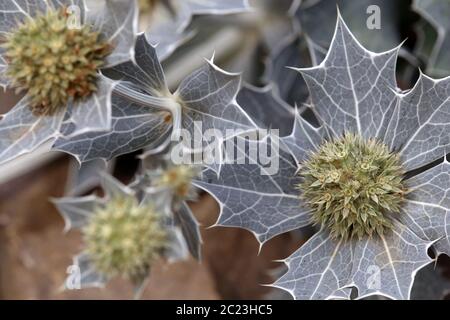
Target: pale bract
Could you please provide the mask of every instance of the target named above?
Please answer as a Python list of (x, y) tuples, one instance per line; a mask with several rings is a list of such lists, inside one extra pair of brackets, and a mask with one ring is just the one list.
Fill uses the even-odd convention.
[[(310, 223), (309, 209), (303, 206), (296, 186), (301, 178), (298, 174), (299, 165), (324, 142), (349, 132), (357, 134), (366, 139), (375, 138), (383, 142), (394, 152), (398, 152), (407, 172), (441, 159), (440, 163), (418, 174), (408, 173), (405, 181), (408, 191), (400, 213), (393, 220), (393, 228), (382, 235), (348, 240), (334, 239), (324, 227), (298, 250), (285, 260), (289, 270), (272, 285), (287, 291), (296, 299), (348, 299), (356, 294), (357, 298), (380, 295), (395, 299), (409, 299), (415, 275), (419, 270), (433, 261), (427, 252), (430, 247), (437, 254), (450, 254), (448, 235), (448, 221), (450, 206), (446, 197), (450, 189), (449, 181), (450, 164), (444, 157), (450, 150), (449, 128), (450, 124), (449, 78), (434, 80), (422, 74), (414, 87), (405, 93), (398, 93), (395, 77), (395, 68), (399, 47), (378, 54), (365, 49), (356, 39), (339, 16), (330, 48), (325, 58), (318, 66), (299, 70), (308, 86), (313, 111), (321, 123), (320, 127), (313, 126), (297, 114), (292, 134), (281, 139), (284, 147), (279, 150), (279, 173), (267, 176), (258, 174), (261, 166), (256, 164), (224, 165), (219, 179), (206, 170), (204, 180), (195, 184), (210, 193), (220, 204), (221, 212), (217, 225), (242, 227), (250, 230), (261, 244), (275, 236), (306, 225)], [(267, 144), (267, 140), (252, 143)]]
[[(155, 47), (149, 44), (144, 34), (140, 34), (137, 39), (134, 59), (103, 71), (105, 75), (117, 81), (112, 98), (112, 127), (110, 131), (98, 133), (92, 132), (71, 137), (72, 126), (69, 122), (62, 127), (67, 134), (56, 141), (54, 149), (66, 152), (74, 156), (81, 162), (99, 158), (108, 160), (116, 156), (143, 148), (152, 149), (162, 146), (166, 146), (171, 142), (179, 142), (182, 138), (187, 153), (208, 147), (208, 141), (202, 141), (203, 133), (207, 130), (214, 130), (223, 134), (215, 143), (220, 145), (228, 138), (227, 129), (240, 130), (244, 132), (253, 130), (257, 127), (252, 120), (236, 101), (240, 83), (240, 75), (226, 72), (215, 65), (213, 59), (207, 60), (203, 66), (185, 78), (174, 93), (170, 92), (166, 83), (163, 70), (156, 53)], [(221, 163), (217, 163), (214, 168), (219, 172)], [(188, 135), (180, 136), (183, 131)]]
[[(112, 93), (115, 83), (104, 77), (99, 75), (97, 82), (97, 91), (93, 93), (86, 99), (75, 101), (69, 101), (68, 106), (62, 106), (64, 109), (51, 116), (39, 116), (32, 114), (31, 110), (27, 107), (29, 99), (26, 95), (15, 107), (0, 120), (0, 163), (4, 163), (24, 154), (31, 152), (44, 143), (66, 134), (73, 136), (88, 132), (109, 130), (112, 125)], [(113, 49), (106, 59), (102, 67), (111, 67), (128, 60), (132, 57), (135, 39), (137, 18), (137, 9), (135, 1), (116, 1), (106, 0), (96, 3), (95, 8), (87, 7), (83, 0), (61, 0), (57, 1), (31, 0), (7, 0), (0, 3), (0, 36), (6, 36), (15, 30), (20, 23), (44, 13), (48, 10), (57, 10), (74, 6), (78, 9), (74, 18), (91, 27), (93, 31), (98, 31), (103, 39), (112, 45)], [(8, 67), (4, 49), (0, 49), (0, 85), (7, 88), (10, 83), (5, 73)], [(71, 127), (70, 133), (60, 127), (64, 124)]]

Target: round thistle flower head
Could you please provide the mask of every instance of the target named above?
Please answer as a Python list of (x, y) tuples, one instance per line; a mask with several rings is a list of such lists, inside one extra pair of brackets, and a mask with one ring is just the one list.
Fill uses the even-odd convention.
[(193, 178), (197, 176), (197, 172), (192, 166), (184, 165), (178, 165), (167, 168), (156, 181), (157, 186), (161, 186), (168, 187), (174, 190), (175, 196), (183, 199), (190, 198), (193, 194), (193, 188), (191, 183)]
[(3, 45), (5, 49), (8, 62), (7, 76), (11, 79), (12, 85), (20, 91), (26, 90), (30, 99), (30, 107), (36, 115), (51, 115), (64, 108), (70, 99), (82, 99), (88, 97), (96, 90), (97, 70), (103, 65), (105, 57), (112, 51), (110, 44), (102, 40), (99, 33), (91, 30), (89, 26), (83, 25), (80, 29), (70, 28), (69, 17), (63, 9), (57, 11), (53, 10), (41, 14), (32, 19), (28, 19), (9, 35)]
[(92, 259), (97, 270), (109, 277), (113, 277), (119, 275), (136, 282), (140, 280), (147, 275), (150, 267), (155, 260), (159, 259), (168, 242), (168, 235), (162, 224), (161, 217), (151, 206), (140, 206), (135, 198), (131, 196), (127, 197), (123, 196), (111, 199), (104, 207), (99, 207), (92, 216), (88, 224), (82, 230), (87, 252)]
[(348, 239), (356, 236), (360, 238), (366, 235), (371, 236), (375, 233), (382, 235), (386, 228), (392, 227), (390, 215), (399, 212), (401, 203), (406, 189), (402, 182), (404, 173), (398, 155), (389, 151), (388, 147), (374, 139), (365, 140), (359, 136), (347, 132), (342, 138), (329, 142), (324, 143), (303, 165), (300, 173), (304, 178), (298, 187), (302, 193), (302, 199), (311, 207), (313, 222), (328, 228), (333, 236)]

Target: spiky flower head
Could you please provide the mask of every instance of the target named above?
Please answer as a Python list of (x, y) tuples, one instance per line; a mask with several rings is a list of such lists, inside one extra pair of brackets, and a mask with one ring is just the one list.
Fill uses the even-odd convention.
[(111, 46), (108, 42), (103, 40), (98, 32), (92, 30), (90, 26), (83, 25), (79, 28), (71, 28), (65, 8), (58, 10), (49, 10), (45, 13), (41, 13), (32, 19), (27, 19), (10, 34), (3, 45), (6, 50), (6, 57), (8, 61), (7, 76), (11, 79), (12, 85), (20, 91), (26, 90), (30, 99), (30, 107), (35, 114), (42, 115), (51, 115), (64, 108), (70, 99), (83, 99), (88, 97), (96, 91), (97, 71), (104, 63), (105, 58), (111, 51)]
[(312, 218), (314, 223), (328, 228), (333, 236), (348, 239), (356, 236), (360, 238), (366, 235), (371, 236), (375, 233), (381, 235), (386, 229), (392, 226), (390, 215), (398, 213), (406, 190), (403, 181), (404, 172), (398, 155), (389, 151), (388, 147), (375, 139), (365, 140), (359, 136), (347, 132), (342, 138), (325, 143), (304, 163), (300, 172), (304, 179), (299, 186), (304, 200), (312, 209)]
[(160, 176), (156, 179), (156, 185), (159, 186), (171, 188), (174, 192), (175, 196), (181, 199), (185, 199), (194, 197), (195, 193), (194, 189), (192, 185), (192, 181), (198, 174), (197, 170), (195, 167), (187, 165), (174, 165), (165, 169)]
[(92, 259), (97, 271), (109, 277), (122, 276), (135, 282), (142, 280), (148, 273), (150, 266), (160, 257), (168, 243), (168, 235), (163, 223), (161, 215), (155, 211), (151, 205), (140, 205), (134, 196), (121, 196), (112, 199), (103, 207), (99, 207), (92, 216), (89, 222), (82, 230), (86, 247), (86, 251)]

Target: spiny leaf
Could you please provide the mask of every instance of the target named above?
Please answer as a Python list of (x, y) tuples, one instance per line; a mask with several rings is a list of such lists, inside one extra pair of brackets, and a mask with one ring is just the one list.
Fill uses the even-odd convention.
[(111, 104), (112, 94), (115, 85), (116, 84), (104, 77), (99, 77), (97, 81), (97, 90), (87, 100), (75, 101), (70, 103), (70, 118), (66, 122), (66, 123), (70, 122), (73, 127), (70, 133), (66, 132), (66, 138), (69, 136), (75, 136), (90, 132), (106, 131), (110, 130), (112, 122), (112, 108)]
[(312, 56), (312, 45), (310, 41), (303, 36), (290, 36), (282, 41), (277, 48), (275, 48), (268, 58), (266, 64), (267, 67), (265, 77), (269, 83), (273, 83), (281, 98), (292, 106), (300, 106), (307, 101), (309, 94), (306, 84), (302, 76), (288, 67), (306, 67), (318, 64), (321, 60), (317, 62)]
[(103, 70), (103, 73), (109, 77), (134, 85), (139, 89), (152, 96), (163, 96), (168, 93), (168, 89), (165, 78), (164, 72), (156, 54), (154, 47), (150, 45), (144, 35), (140, 34), (136, 39), (134, 59), (123, 63), (111, 68)]
[[(111, 131), (102, 133), (87, 133), (76, 136), (72, 135), (74, 128), (69, 124), (65, 124), (63, 128), (64, 136), (56, 141), (54, 148), (72, 154), (81, 162), (97, 159), (110, 159), (118, 155), (131, 152), (147, 146), (151, 146), (152, 142), (156, 142), (170, 131), (170, 123), (166, 123), (164, 119), (170, 113), (129, 100), (117, 92), (112, 94), (112, 108)], [(125, 62), (109, 69), (103, 70), (104, 74), (114, 79), (121, 80), (119, 84), (125, 91), (133, 93), (134, 87), (151, 96), (158, 97), (168, 92), (162, 68), (157, 58), (154, 48), (148, 44), (144, 35), (139, 35), (136, 41), (135, 55), (134, 60)]]
[[(259, 142), (246, 139), (238, 136), (236, 146), (241, 155), (236, 159), (245, 160), (245, 164), (224, 164), (222, 168), (220, 178), (211, 170), (207, 170), (203, 175), (202, 181), (196, 181), (195, 185), (210, 193), (219, 203), (221, 210), (217, 225), (242, 227), (252, 232), (261, 244), (279, 234), (307, 225), (309, 220), (307, 208), (302, 208), (296, 187), (299, 181), (299, 177), (296, 173), (297, 165), (290, 154), (280, 148), (279, 153), (274, 149), (269, 149), (270, 142), (266, 139)], [(279, 169), (277, 173), (272, 175), (263, 175), (269, 173), (267, 168), (257, 164), (250, 151), (257, 148), (264, 150), (271, 150), (271, 157), (275, 158), (279, 157)]]
[[(120, 81), (112, 97), (113, 110), (112, 131), (99, 134), (91, 133), (60, 139), (55, 143), (55, 148), (75, 155), (81, 161), (87, 161), (96, 158), (102, 158), (109, 159), (120, 154), (129, 152), (146, 147), (154, 147), (168, 139), (167, 134), (172, 126), (172, 134), (180, 134), (180, 129), (184, 129), (191, 134), (187, 142), (192, 149), (199, 144), (205, 148), (209, 142), (195, 140), (203, 136), (203, 132), (209, 129), (219, 130), (222, 134), (222, 138), (217, 137), (215, 142), (220, 145), (226, 137), (227, 129), (240, 129), (244, 131), (254, 130), (256, 126), (253, 122), (236, 102), (236, 97), (240, 84), (240, 77), (236, 74), (230, 74), (218, 68), (212, 61), (208, 61), (205, 66), (196, 71), (183, 80), (176, 92), (172, 94), (168, 91), (161, 66), (156, 55), (154, 47), (150, 46), (143, 34), (137, 40), (135, 62), (127, 62), (110, 69), (105, 70), (105, 74)], [(67, 124), (64, 129), (64, 135), (68, 137), (73, 129)], [(202, 127), (198, 127), (199, 121), (202, 123)]]
[(450, 256), (450, 240), (449, 236), (450, 232), (450, 202), (447, 195), (450, 191), (450, 165), (446, 160), (444, 162), (406, 181), (407, 186), (412, 190), (407, 194), (400, 218), (402, 222), (423, 239), (434, 241), (439, 240), (432, 246), (438, 255), (443, 253)]
[[(257, 126), (236, 101), (241, 79), (239, 75), (226, 72), (215, 65), (212, 58), (202, 67), (183, 80), (175, 94), (180, 99), (182, 124), (181, 128), (186, 130), (191, 137), (183, 137), (184, 147), (184, 151), (192, 154), (213, 148), (219, 151), (219, 155), (213, 154), (217, 158), (211, 163), (206, 162), (205, 165), (210, 168), (218, 174), (221, 169), (223, 144), (225, 140), (236, 134), (236, 131), (245, 132), (249, 132), (255, 130)], [(201, 138), (205, 132), (214, 132), (213, 141)], [(173, 130), (177, 131), (176, 126)], [(227, 131), (231, 129), (231, 133)]]
[(165, 113), (154, 109), (131, 102), (120, 96), (112, 94), (112, 120), (111, 131), (103, 133), (98, 133), (92, 132), (70, 137), (73, 129), (70, 124), (65, 124), (62, 129), (64, 136), (60, 137), (54, 144), (53, 149), (69, 153), (75, 157), (79, 162), (83, 162), (95, 159), (103, 159), (108, 160), (122, 154), (129, 153), (147, 146), (152, 146), (152, 142), (158, 142), (160, 137), (165, 137), (170, 130), (170, 125), (164, 121)]
[(288, 291), (297, 299), (322, 299), (349, 298), (350, 293), (347, 287), (355, 286), (358, 290), (358, 297), (362, 298), (369, 295), (380, 294), (395, 299), (409, 299), (413, 280), (412, 274), (432, 261), (427, 254), (427, 249), (432, 244), (419, 238), (405, 227), (398, 223), (395, 228), (387, 234), (381, 237), (376, 237), (354, 242), (347, 242), (343, 240), (332, 240), (328, 232), (323, 230), (317, 234), (285, 261), (289, 269), (274, 285)]
[(45, 12), (47, 8), (46, 1), (42, 0), (5, 0), (0, 2), (0, 34), (2, 36), (11, 32), (11, 30), (18, 26), (24, 19), (31, 18), (40, 12)]
[[(384, 54), (374, 54), (360, 46), (339, 18), (334, 38), (326, 59), (319, 67), (302, 71), (310, 88), (315, 111), (328, 126), (333, 134), (338, 136), (347, 131), (357, 132), (368, 137), (382, 137), (388, 145), (390, 140), (402, 142), (390, 144), (392, 150), (399, 150), (407, 169), (411, 169), (430, 162), (446, 152), (448, 144), (443, 133), (444, 129), (436, 129), (431, 137), (436, 134), (444, 139), (431, 139), (424, 143), (417, 137), (425, 136), (422, 130), (430, 131), (429, 123), (439, 128), (445, 126), (447, 110), (445, 82), (436, 82), (430, 78), (428, 87), (423, 76), (414, 89), (402, 96), (395, 94), (395, 82), (393, 72), (395, 64), (396, 50), (392, 50)], [(436, 250), (447, 241), (446, 220), (448, 216), (446, 210), (442, 208), (410, 210), (410, 197), (424, 206), (428, 203), (442, 203), (442, 196), (447, 188), (445, 169), (441, 167), (435, 167), (406, 182), (411, 184), (412, 191), (408, 195), (399, 217), (404, 224), (394, 222), (395, 229), (380, 237), (367, 238), (363, 241), (353, 241), (352, 247), (333, 251), (316, 248), (307, 248), (292, 257), (302, 259), (311, 250), (319, 255), (332, 257), (325, 266), (332, 266), (336, 263), (334, 259), (346, 254), (340, 250), (352, 252), (354, 264), (350, 274), (348, 269), (330, 270), (321, 269), (315, 263), (306, 268), (299, 268), (297, 263), (281, 280), (289, 280), (284, 287), (289, 290), (294, 286), (301, 287), (300, 283), (305, 279), (322, 279), (311, 288), (299, 292), (298, 298), (322, 298), (333, 297), (334, 291), (347, 287), (356, 287), (360, 298), (365, 296), (378, 294), (397, 299), (408, 299), (416, 271), (431, 261), (427, 254), (427, 249), (436, 241), (442, 238), (435, 246)], [(367, 285), (369, 275), (368, 268), (372, 266), (379, 268), (381, 280), (377, 288)], [(402, 146), (407, 151), (407, 138), (421, 146), (408, 153), (402, 153)], [(425, 155), (431, 151), (435, 157), (430, 156), (418, 163), (408, 166), (422, 151)], [(331, 90), (331, 82), (338, 86), (347, 81), (347, 85), (339, 90)], [(380, 101), (375, 110), (370, 110), (376, 100)], [(396, 128), (385, 132), (391, 117), (390, 127)], [(341, 122), (334, 120), (342, 114)], [(436, 120), (429, 119), (436, 112)], [(342, 70), (332, 69), (339, 65)], [(337, 246), (337, 239), (331, 247)], [(382, 118), (372, 118), (382, 114)], [(402, 99), (411, 103), (406, 104)], [(322, 296), (315, 296), (319, 292)], [(378, 59), (384, 63), (379, 64)]]
[(349, 242), (333, 240), (327, 232), (321, 231), (315, 235), (299, 249), (284, 261), (288, 267), (288, 271), (279, 279), (273, 285), (273, 286), (286, 290), (296, 299), (326, 299), (336, 294), (338, 290), (345, 286), (351, 274), (353, 257), (352, 247)]
[[(101, 33), (102, 37), (108, 41), (113, 47), (112, 53), (108, 55), (103, 66), (105, 68), (113, 66), (132, 59), (135, 42), (135, 35), (137, 31), (137, 5), (135, 0), (130, 1), (124, 0), (105, 0), (96, 4), (96, 8), (89, 8), (86, 12), (86, 24), (92, 25), (93, 29)], [(74, 136), (90, 132), (110, 130), (112, 124), (111, 115), (112, 111), (111, 100), (111, 94), (115, 84), (100, 76), (97, 82), (97, 91), (87, 100), (73, 102), (70, 121), (76, 126), (71, 130), (70, 135)], [(84, 10), (80, 13), (84, 14)]]
[[(114, 84), (110, 81), (106, 81), (104, 77), (99, 77), (97, 84), (97, 91), (88, 98), (81, 101), (76, 101), (67, 106), (67, 113), (60, 112), (52, 116), (44, 116), (38, 117), (32, 114), (28, 107), (28, 98), (22, 99), (16, 107), (0, 121), (1, 140), (5, 145), (1, 152), (0, 163), (9, 160), (35, 149), (47, 140), (53, 140), (58, 135), (63, 117), (66, 122), (62, 130), (65, 134), (74, 136), (94, 131), (110, 130), (111, 124), (111, 94)], [(98, 10), (91, 10), (86, 18), (88, 24), (92, 24), (94, 30), (99, 32), (113, 44), (113, 50), (106, 65), (113, 65), (130, 58), (134, 44), (136, 6), (133, 0), (132, 6), (128, 1), (121, 0), (117, 1), (105, 0)], [(49, 6), (53, 9), (58, 9), (62, 6), (77, 5), (81, 9), (80, 18), (84, 21), (85, 9), (84, 2), (80, 0), (57, 0), (48, 2), (31, 0), (5, 0), (0, 5), (0, 34), (7, 34), (13, 31), (17, 24), (25, 19), (32, 19), (37, 15), (45, 12)], [(6, 85), (10, 82), (4, 77), (7, 66), (4, 57), (0, 55), (0, 85)], [(0, 54), (5, 53), (2, 48)]]
[(55, 140), (59, 134), (59, 129), (63, 120), (64, 113), (60, 112), (51, 117), (42, 117), (33, 115), (28, 108), (28, 98), (25, 97), (8, 113), (0, 121), (0, 163), (3, 163), (33, 151), (47, 141)]
[(164, 252), (163, 256), (167, 259), (168, 262), (174, 262), (186, 259), (189, 257), (189, 252), (188, 239), (184, 235), (181, 225), (177, 223), (176, 219), (172, 210), (173, 197), (172, 193), (165, 190), (146, 190), (141, 204), (151, 203), (159, 213), (165, 214), (165, 227), (167, 228), (169, 245)]
[(167, 200), (171, 206), (171, 214), (173, 217), (174, 224), (180, 228), (183, 236), (186, 241), (187, 247), (192, 256), (198, 260), (201, 260), (201, 247), (202, 241), (198, 222), (186, 201), (191, 200), (195, 201), (197, 198), (197, 190), (192, 184), (192, 179), (199, 176), (198, 168), (188, 165), (180, 165), (174, 164), (170, 158), (170, 153), (165, 150), (167, 152), (153, 153), (143, 158), (141, 167), (143, 174), (138, 174), (132, 185), (133, 189), (138, 192), (144, 190), (144, 196), (146, 196), (145, 190), (162, 189), (172, 196)]
[(399, 102), (392, 114), (385, 140), (392, 150), (396, 150), (400, 153), (406, 169), (410, 170), (418, 168), (439, 158), (450, 151), (450, 135), (448, 134), (450, 127), (450, 116), (449, 114), (450, 102), (449, 92), (450, 88), (450, 78), (435, 80), (421, 73), (420, 77), (413, 89), (404, 94), (399, 94)]
[(93, 195), (84, 197), (72, 198), (67, 197), (60, 199), (54, 199), (53, 202), (63, 217), (65, 222), (65, 231), (82, 228), (88, 221), (89, 217), (93, 214), (95, 207), (101, 204), (101, 199)]
[(299, 69), (304, 77), (309, 89), (315, 112), (333, 134), (338, 136), (345, 132), (355, 132), (366, 138), (371, 137), (382, 137), (386, 129), (387, 123), (393, 111), (396, 101), (396, 96), (392, 89), (396, 88), (395, 69), (398, 48), (379, 54), (368, 51), (360, 45), (351, 33), (341, 18), (339, 17), (331, 46), (325, 59), (319, 66), (306, 69)]
[(245, 85), (239, 92), (237, 99), (238, 103), (256, 123), (258, 127), (266, 129), (275, 128), (280, 128), (280, 135), (283, 136), (289, 135), (292, 131), (292, 124), (294, 121), (294, 108), (288, 105), (274, 92), (274, 88), (270, 85), (263, 88), (257, 88), (250, 85)]
[(68, 176), (65, 189), (65, 194), (71, 196), (78, 196), (86, 194), (95, 188), (100, 185), (100, 177), (102, 172), (112, 172), (114, 165), (114, 161), (109, 162), (109, 163), (99, 159), (85, 162), (80, 166), (78, 162), (74, 159), (71, 159), (70, 166)]
[[(256, 128), (254, 123), (236, 102), (236, 98), (240, 85), (240, 75), (226, 72), (215, 65), (212, 59), (202, 67), (183, 80), (175, 94), (180, 97), (183, 113), (183, 128), (189, 130), (192, 137), (201, 133), (201, 129), (205, 130), (212, 129), (219, 130), (225, 137), (226, 129), (245, 130), (251, 130)], [(195, 122), (202, 121), (203, 128), (198, 128)]]
[(354, 285), (358, 291), (358, 297), (361, 298), (371, 295), (378, 294), (383, 295), (392, 299), (410, 299), (411, 290), (416, 272), (433, 261), (426, 252), (433, 242), (421, 239), (406, 227), (401, 224), (396, 222), (392, 231), (380, 237), (374, 237), (365, 241), (359, 241), (355, 244), (353, 269), (350, 284)]
[[(214, 196), (221, 205), (221, 215), (217, 224), (238, 226), (251, 230), (263, 241), (273, 235), (272, 229), (276, 228), (280, 233), (291, 229), (282, 224), (287, 215), (295, 217), (295, 212), (299, 213), (296, 222), (300, 225), (308, 215), (300, 202), (286, 214), (276, 200), (270, 202), (270, 219), (266, 219), (266, 212), (259, 208), (265, 197), (255, 197), (259, 193), (269, 197), (273, 189), (273, 181), (277, 182), (275, 190), (291, 190), (298, 165), (327, 138), (337, 138), (348, 132), (356, 133), (367, 139), (377, 138), (386, 144), (392, 152), (399, 151), (403, 162), (408, 170), (427, 164), (449, 151), (449, 140), (446, 136), (449, 108), (447, 101), (447, 80), (436, 81), (422, 77), (415, 88), (405, 94), (397, 94), (394, 72), (398, 48), (379, 54), (368, 51), (359, 44), (339, 16), (332, 44), (325, 59), (319, 66), (301, 70), (311, 94), (313, 108), (324, 128), (314, 128), (298, 116), (293, 134), (281, 140), (296, 160), (288, 171), (283, 163), (289, 156), (282, 156), (280, 162), (281, 173), (271, 176), (256, 175), (260, 166), (237, 165), (223, 168), (223, 176), (216, 180), (206, 175), (210, 180), (198, 184)], [(326, 226), (295, 253), (286, 260), (289, 271), (273, 284), (288, 291), (295, 297), (301, 299), (320, 299), (349, 298), (353, 287), (357, 289), (359, 298), (374, 295), (382, 295), (396, 299), (408, 299), (416, 272), (432, 261), (426, 252), (432, 246), (439, 254), (448, 241), (447, 222), (448, 214), (444, 195), (448, 193), (448, 167), (446, 163), (428, 170), (416, 177), (405, 181), (410, 190), (397, 217), (392, 219), (392, 229), (380, 235), (365, 236), (360, 240), (345, 241), (338, 239), (331, 239)], [(409, 204), (412, 200), (420, 204), (420, 208), (409, 211)], [(284, 180), (277, 179), (282, 174)]]
[(105, 67), (111, 67), (129, 60), (133, 57), (133, 51), (135, 43), (135, 36), (137, 32), (137, 28), (138, 10), (136, 0), (103, 0), (100, 7), (97, 5), (94, 10), (87, 10), (86, 23), (91, 24), (95, 30), (99, 30), (103, 37), (107, 39), (109, 43), (113, 44), (114, 50), (107, 58)]
[(73, 264), (70, 268), (76, 267), (79, 270), (73, 270), (73, 274), (74, 278), (69, 277), (66, 281), (66, 287), (69, 281), (73, 281), (74, 288), (78, 287), (78, 285), (80, 289), (86, 288), (97, 287), (101, 288), (104, 287), (108, 280), (104, 275), (96, 271), (94, 264), (90, 256), (86, 253), (82, 253), (74, 257)]
[(286, 137), (282, 138), (282, 140), (286, 145), (289, 149), (298, 163), (301, 163), (305, 161), (309, 155), (310, 151), (316, 151), (323, 142), (323, 140), (327, 137), (324, 127), (315, 128), (302, 117), (297, 110), (295, 116), (295, 120), (293, 129), (290, 135)]

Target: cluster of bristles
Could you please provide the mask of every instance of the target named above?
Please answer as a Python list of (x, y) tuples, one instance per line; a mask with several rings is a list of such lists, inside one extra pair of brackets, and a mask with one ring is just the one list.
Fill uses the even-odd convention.
[(131, 197), (119, 197), (110, 199), (106, 205), (98, 208), (93, 214), (87, 226), (82, 229), (87, 252), (92, 259), (97, 271), (109, 277), (113, 277), (118, 275), (136, 282), (140, 281), (148, 274), (150, 266), (161, 256), (167, 245), (168, 239), (167, 232), (163, 225), (162, 217), (151, 206), (139, 205), (136, 199)]
[(30, 101), (30, 106), (36, 115), (52, 115), (65, 107), (70, 99), (82, 99), (90, 96), (97, 88), (97, 71), (104, 63), (105, 58), (111, 51), (111, 45), (102, 39), (99, 33), (94, 31), (88, 25), (83, 25), (78, 29), (70, 28), (67, 14), (64, 8), (58, 11), (49, 9), (47, 13), (38, 15), (34, 18), (27, 19), (15, 30), (9, 35), (3, 45), (6, 51), (5, 55), (8, 61), (7, 75), (18, 91), (26, 90)]
[(374, 139), (365, 140), (359, 136), (348, 133), (341, 138), (323, 144), (302, 166), (300, 173), (303, 179), (299, 186), (302, 198), (312, 210), (312, 219), (315, 224), (328, 228), (333, 237), (347, 239), (354, 237), (372, 236), (374, 234), (382, 235), (386, 229), (392, 227), (392, 213), (398, 213), (406, 190), (402, 182), (404, 173), (398, 155), (390, 152), (388, 147)]

